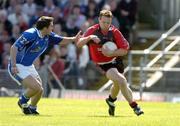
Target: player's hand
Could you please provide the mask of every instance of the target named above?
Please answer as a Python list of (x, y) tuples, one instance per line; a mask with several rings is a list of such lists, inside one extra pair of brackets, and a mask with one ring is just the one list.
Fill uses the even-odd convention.
[(114, 55), (114, 51), (110, 50), (107, 48), (102, 48), (102, 54), (107, 57), (114, 57), (113, 53)]
[(97, 37), (99, 36), (93, 35), (91, 35), (89, 36), (91, 40), (92, 40), (96, 43), (98, 44), (101, 40)]
[(82, 34), (81, 36), (82, 32), (83, 31), (79, 31), (76, 35), (74, 39), (75, 43), (78, 42), (79, 38), (81, 38)]
[(11, 69), (13, 75), (15, 75), (19, 73), (18, 68), (17, 70), (17, 66), (12, 66)]

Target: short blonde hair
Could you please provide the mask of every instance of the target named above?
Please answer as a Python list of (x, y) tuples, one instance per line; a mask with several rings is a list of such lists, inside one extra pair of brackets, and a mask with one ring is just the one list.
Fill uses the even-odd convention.
[(101, 18), (103, 16), (112, 18), (113, 16), (111, 11), (107, 10), (101, 10), (99, 16)]

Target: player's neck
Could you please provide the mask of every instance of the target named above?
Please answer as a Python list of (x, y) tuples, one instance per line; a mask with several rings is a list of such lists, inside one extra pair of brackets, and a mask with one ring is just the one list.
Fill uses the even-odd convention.
[(44, 30), (40, 30), (40, 35), (42, 38), (47, 35), (45, 31)]
[(104, 29), (100, 28), (101, 33), (105, 34), (104, 35), (108, 33), (109, 29), (108, 27), (108, 29)]
[(109, 30), (105, 30), (101, 29), (101, 31), (105, 36), (107, 34)]

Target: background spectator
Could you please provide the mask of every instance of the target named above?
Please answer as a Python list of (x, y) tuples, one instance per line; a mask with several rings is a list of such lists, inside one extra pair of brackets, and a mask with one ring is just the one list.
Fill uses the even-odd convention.
[(11, 33), (12, 35), (12, 24), (7, 18), (7, 11), (5, 10), (0, 10), (0, 35), (2, 35), (2, 32), (6, 31), (10, 37)]
[(79, 31), (81, 25), (86, 21), (86, 17), (82, 14), (81, 14), (80, 10), (80, 6), (79, 5), (75, 5), (72, 10), (72, 12), (69, 16), (66, 23), (67, 30), (66, 31), (68, 34), (73, 35), (78, 31)]
[(15, 7), (15, 12), (11, 13), (8, 17), (8, 19), (13, 25), (17, 25), (17, 23), (20, 27), (21, 31), (23, 31), (27, 29), (28, 27), (29, 17), (23, 12), (20, 4), (17, 4)]
[(117, 9), (115, 13), (117, 13), (117, 17), (120, 23), (120, 30), (126, 39), (129, 40), (129, 34), (132, 27), (135, 24), (137, 11), (137, 6), (138, 4), (136, 0), (122, 0), (120, 1), (119, 1)]
[(52, 12), (54, 11), (55, 7), (53, 0), (45, 0), (44, 14), (48, 16), (51, 16)]
[(30, 17), (34, 16), (36, 12), (36, 3), (35, 5), (34, 0), (26, 0), (26, 3), (23, 4), (22, 9), (23, 12)]

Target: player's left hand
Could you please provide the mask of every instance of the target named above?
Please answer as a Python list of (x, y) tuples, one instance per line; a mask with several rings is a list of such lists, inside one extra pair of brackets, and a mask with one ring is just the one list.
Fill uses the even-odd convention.
[(102, 54), (108, 57), (114, 57), (113, 53), (114, 55), (114, 51), (110, 50), (107, 48), (102, 48)]
[(14, 76), (19, 73), (19, 71), (16, 65), (14, 67), (13, 65), (11, 69), (13, 76)]
[(91, 35), (89, 36), (91, 40), (92, 40), (97, 44), (101, 41), (97, 35)]

